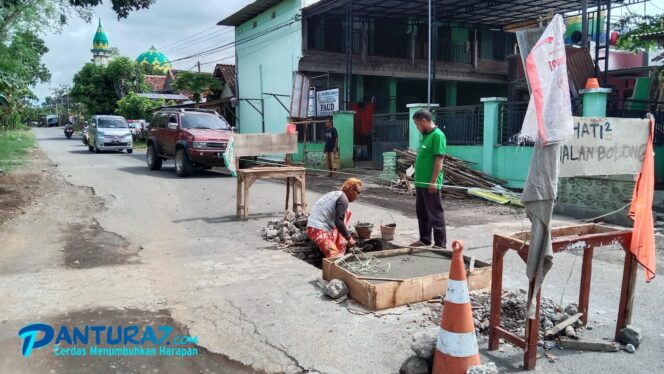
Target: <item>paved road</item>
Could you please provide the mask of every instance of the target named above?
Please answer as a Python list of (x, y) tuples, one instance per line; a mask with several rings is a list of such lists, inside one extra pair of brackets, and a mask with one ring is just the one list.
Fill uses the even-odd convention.
[[(410, 354), (410, 337), (425, 326), (431, 326), (432, 308), (422, 304), (377, 315), (354, 314), (343, 304), (337, 305), (325, 299), (316, 285), (321, 271), (281, 251), (268, 248), (258, 235), (259, 228), (282, 211), (284, 188), (281, 184), (259, 181), (252, 189), (251, 217), (247, 223), (235, 219), (235, 179), (213, 172), (203, 172), (185, 180), (175, 176), (172, 163), (166, 163), (162, 171), (148, 171), (141, 153), (89, 153), (78, 139), (66, 140), (59, 129), (36, 129), (40, 147), (54, 165), (53, 194), (0, 232), (0, 242), (8, 244), (0, 253), (0, 292), (4, 301), (0, 307), (0, 367), (9, 367), (11, 372), (43, 372), (45, 368), (61, 372), (148, 372), (245, 372), (258, 369), (269, 372), (394, 373)], [(182, 333), (197, 337), (202, 356), (197, 358), (166, 358), (121, 360), (57, 359), (43, 349), (27, 360), (20, 357), (16, 333), (21, 326), (38, 320), (54, 323), (124, 323), (129, 320), (173, 325)], [(646, 333), (644, 345), (635, 355), (555, 352), (563, 358), (556, 363), (537, 362), (540, 372), (567, 372), (593, 366), (588, 372), (655, 372), (664, 370), (664, 326), (660, 323), (661, 283), (658, 278), (649, 286), (638, 285), (635, 318)], [(610, 337), (620, 281), (620, 251), (612, 251), (600, 263), (593, 275), (592, 318), (595, 322), (594, 335)], [(464, 239), (471, 254), (490, 260), (491, 232), (512, 232), (529, 226), (526, 220), (509, 220), (488, 224), (450, 228), (450, 237)], [(564, 295), (564, 302), (573, 302), (578, 288), (579, 255), (560, 255), (543, 291), (555, 299)], [(505, 282), (506, 287), (525, 287), (524, 265), (514, 256), (507, 259)], [(505, 352), (482, 354), (508, 370), (518, 370), (519, 352), (507, 347)], [(373, 220), (383, 213), (382, 207), (353, 203), (354, 220)], [(413, 237), (417, 228), (413, 219), (392, 211), (398, 221), (400, 238), (405, 241)], [(309, 192), (311, 203), (319, 196)]]

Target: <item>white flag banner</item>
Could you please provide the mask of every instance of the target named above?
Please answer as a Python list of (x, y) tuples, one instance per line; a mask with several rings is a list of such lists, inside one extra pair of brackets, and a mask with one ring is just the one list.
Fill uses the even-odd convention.
[(562, 16), (558, 14), (554, 17), (530, 52), (526, 60), (526, 72), (531, 89), (531, 95), (528, 107), (519, 137), (520, 141), (528, 140), (548, 144), (564, 141), (572, 138), (574, 125), (571, 108), (564, 37), (565, 27)]
[(237, 172), (235, 162), (234, 150), (235, 146), (235, 140), (233, 135), (230, 136), (226, 149), (223, 154), (224, 160), (227, 168), (233, 177), (237, 177)]

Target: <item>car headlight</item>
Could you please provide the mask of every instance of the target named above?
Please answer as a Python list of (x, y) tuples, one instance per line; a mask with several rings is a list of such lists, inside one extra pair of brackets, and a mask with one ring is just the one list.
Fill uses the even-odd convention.
[(196, 149), (200, 149), (208, 147), (206, 142), (196, 142), (196, 141), (192, 143), (192, 147)]
[(132, 134), (131, 132), (128, 133), (127, 134), (126, 132), (125, 137), (129, 137), (133, 135)]
[(97, 137), (103, 137), (106, 135), (102, 132), (97, 132)]

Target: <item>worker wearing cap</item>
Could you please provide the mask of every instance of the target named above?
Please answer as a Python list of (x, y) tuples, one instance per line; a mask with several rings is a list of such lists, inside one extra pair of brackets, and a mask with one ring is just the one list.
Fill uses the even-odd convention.
[(326, 258), (343, 256), (348, 246), (353, 247), (355, 243), (347, 229), (351, 215), (349, 208), (348, 210), (349, 203), (355, 201), (359, 196), (361, 192), (362, 182), (356, 178), (349, 178), (344, 183), (339, 191), (333, 191), (326, 194), (318, 200), (311, 211), (307, 225), (307, 235), (317, 246)]
[(430, 246), (433, 231), (433, 243), (435, 247), (446, 248), (446, 231), (441, 192), (443, 177), (443, 159), (446, 152), (446, 138), (443, 132), (433, 123), (431, 114), (428, 110), (420, 109), (412, 116), (417, 128), (422, 133), (423, 138), (419, 148), (415, 164), (416, 210), (419, 229), (419, 239), (410, 245), (416, 247)]

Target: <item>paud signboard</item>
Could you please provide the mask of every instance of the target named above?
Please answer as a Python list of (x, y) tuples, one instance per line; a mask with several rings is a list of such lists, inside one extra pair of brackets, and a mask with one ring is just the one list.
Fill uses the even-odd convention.
[(641, 170), (650, 128), (648, 119), (584, 117), (574, 117), (574, 138), (560, 145), (560, 170), (559, 177), (573, 177), (578, 176), (638, 174)]
[(319, 91), (317, 93), (316, 107), (317, 111), (316, 116), (319, 117), (328, 116), (332, 116), (334, 112), (339, 111), (339, 88), (334, 89)]

